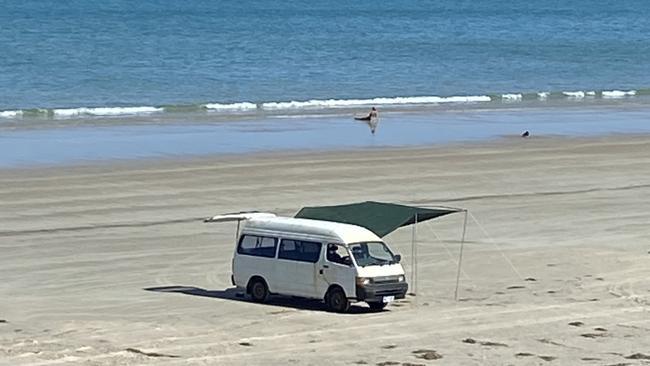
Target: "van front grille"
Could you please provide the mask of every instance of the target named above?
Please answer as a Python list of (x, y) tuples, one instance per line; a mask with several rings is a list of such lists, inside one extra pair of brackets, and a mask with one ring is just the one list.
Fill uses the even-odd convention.
[(381, 277), (375, 277), (372, 281), (376, 284), (383, 284), (398, 283), (399, 281), (399, 276), (383, 276)]

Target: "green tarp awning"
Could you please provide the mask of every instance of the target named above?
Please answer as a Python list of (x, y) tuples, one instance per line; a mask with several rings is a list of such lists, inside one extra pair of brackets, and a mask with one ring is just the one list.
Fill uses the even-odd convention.
[(425, 208), (388, 203), (369, 201), (365, 202), (333, 206), (305, 207), (300, 210), (295, 216), (297, 218), (304, 218), (331, 221), (357, 225), (367, 228), (378, 236), (382, 237), (401, 227), (421, 222), (445, 215), (463, 211), (462, 209), (448, 208)]

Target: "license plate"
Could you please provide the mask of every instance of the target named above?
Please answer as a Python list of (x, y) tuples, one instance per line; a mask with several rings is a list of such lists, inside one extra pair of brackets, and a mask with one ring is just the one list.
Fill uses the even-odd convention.
[(395, 300), (395, 297), (393, 296), (384, 296), (383, 298), (383, 302), (386, 303), (387, 303), (391, 302)]

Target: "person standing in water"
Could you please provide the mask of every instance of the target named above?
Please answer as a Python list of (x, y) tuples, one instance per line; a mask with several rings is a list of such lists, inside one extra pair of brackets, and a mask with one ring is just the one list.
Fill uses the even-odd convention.
[(371, 133), (374, 134), (377, 126), (378, 124), (378, 113), (377, 108), (373, 106), (367, 116), (361, 117), (355, 117), (356, 120), (366, 121), (371, 129)]

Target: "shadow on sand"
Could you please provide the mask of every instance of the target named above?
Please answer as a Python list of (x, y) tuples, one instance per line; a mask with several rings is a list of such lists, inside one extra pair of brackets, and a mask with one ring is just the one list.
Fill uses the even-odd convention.
[[(236, 288), (228, 288), (224, 290), (208, 290), (191, 286), (164, 286), (162, 287), (157, 287), (143, 288), (147, 291), (170, 293), (180, 293), (188, 295), (214, 298), (251, 303), (255, 303), (251, 300), (247, 299), (246, 295), (240, 290)], [(323, 301), (312, 299), (271, 295), (265, 304), (270, 305), (296, 309), (302, 310), (321, 311), (328, 311)], [(378, 312), (360, 305), (352, 304), (347, 314), (358, 314), (373, 313)]]

